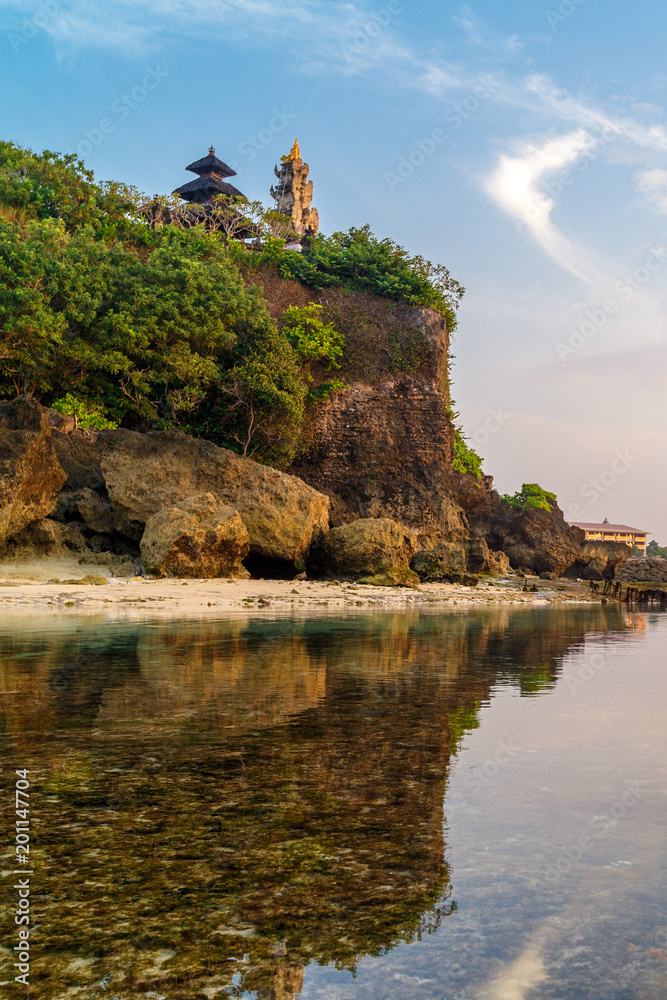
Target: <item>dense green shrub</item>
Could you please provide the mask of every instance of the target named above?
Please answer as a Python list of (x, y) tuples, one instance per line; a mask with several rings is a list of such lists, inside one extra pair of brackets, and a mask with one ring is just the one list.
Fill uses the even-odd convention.
[(455, 471), (461, 474), (471, 474), (477, 479), (481, 479), (482, 475), (482, 467), (483, 459), (468, 445), (461, 429), (455, 426), (454, 428), (455, 436), (455, 456), (452, 466)]
[[(289, 220), (249, 202), (227, 206), (198, 226), (168, 198), (148, 201), (134, 188), (118, 183), (99, 183), (78, 157), (50, 152), (37, 153), (0, 141), (0, 396), (27, 393), (76, 417), (82, 426), (179, 427), (262, 460), (285, 466), (299, 451), (307, 409), (344, 387), (342, 379), (322, 380), (321, 366), (339, 368), (346, 343), (334, 324), (323, 320), (321, 306), (287, 307), (279, 325), (272, 319), (260, 291), (245, 284), (249, 269), (265, 266), (317, 288), (335, 284), (410, 304), (432, 306), (446, 314), (452, 330), (462, 289), (443, 268), (408, 253), (390, 240), (377, 240), (366, 227), (311, 240), (301, 254), (283, 252), (284, 238), (291, 232)], [(261, 251), (252, 251), (234, 238), (235, 212), (243, 211), (261, 237)], [(410, 371), (422, 361), (423, 342), (401, 342), (401, 363)]]
[(502, 500), (515, 510), (521, 512), (530, 509), (540, 509), (550, 511), (557, 505), (557, 498), (555, 494), (545, 490), (537, 484), (523, 484), (522, 489), (513, 495), (503, 495)]
[(25, 219), (61, 219), (69, 231), (83, 225), (103, 227), (110, 233), (116, 231), (126, 232), (132, 228), (131, 219), (138, 223), (141, 233), (147, 228), (138, 222), (137, 209), (143, 198), (136, 188), (117, 182), (96, 183), (93, 174), (75, 154), (63, 155), (46, 150), (41, 153), (35, 153), (9, 142), (0, 141), (0, 207), (18, 209)]
[(75, 416), (77, 426), (86, 429), (102, 430), (107, 429), (115, 429), (118, 425), (105, 417), (101, 407), (79, 399), (71, 393), (67, 393), (63, 398), (56, 400), (52, 403), (52, 409), (64, 415)]
[(311, 304), (302, 307), (289, 306), (282, 315), (281, 328), (301, 359), (309, 361), (327, 362), (329, 367), (339, 368), (345, 344), (344, 338), (336, 329), (333, 323), (325, 323), (322, 317), (322, 305)]
[(282, 276), (298, 279), (308, 286), (317, 289), (338, 285), (377, 296), (405, 302), (414, 306), (427, 306), (442, 312), (447, 318), (449, 331), (455, 329), (457, 308), (465, 289), (452, 278), (447, 269), (440, 265), (434, 265), (420, 256), (411, 257), (406, 250), (390, 239), (379, 239), (372, 234), (368, 225), (361, 228), (352, 228), (346, 233), (338, 232), (329, 237), (320, 235), (307, 241), (302, 253), (286, 253), (279, 265)]
[(647, 556), (655, 558), (656, 557), (667, 559), (667, 547), (662, 547), (654, 540), (647, 545)]
[[(89, 226), (68, 233), (62, 221), (47, 219), (28, 223), (25, 228), (0, 221), (0, 395), (31, 393), (48, 405), (70, 393), (86, 407), (97, 407), (108, 419), (125, 425), (186, 426), (194, 433), (204, 433), (216, 441), (245, 451), (245, 435), (252, 424), (252, 451), (260, 458), (281, 451), (277, 438), (282, 433), (290, 439), (287, 452), (294, 448), (308, 388), (307, 372), (285, 335), (276, 328), (257, 289), (246, 289), (239, 272), (219, 240), (198, 230), (184, 231), (167, 226), (157, 234), (154, 248), (141, 254), (120, 240), (110, 244)], [(216, 425), (211, 424), (211, 411), (218, 413)], [(243, 388), (243, 404), (237, 397)]]

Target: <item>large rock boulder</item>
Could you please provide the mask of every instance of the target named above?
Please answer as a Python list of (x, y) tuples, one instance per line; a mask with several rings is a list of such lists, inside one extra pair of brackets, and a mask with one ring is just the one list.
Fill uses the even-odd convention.
[(497, 575), (509, 572), (510, 566), (508, 557), (502, 552), (491, 552), (484, 538), (471, 538), (466, 540), (444, 541), (430, 548), (420, 550), (413, 557), (411, 567), (418, 575), (422, 581), (439, 582), (463, 582), (473, 575), (483, 573)]
[(417, 534), (406, 527), (388, 518), (373, 519), (361, 519), (335, 528), (321, 538), (313, 554), (308, 570), (315, 575), (343, 579), (381, 586), (418, 586), (419, 578), (409, 565), (417, 547)]
[(631, 556), (631, 548), (623, 543), (599, 541), (597, 542), (586, 542), (582, 545), (579, 559), (568, 568), (565, 575), (570, 579), (580, 578), (586, 580), (598, 581), (615, 578), (618, 570)]
[(511, 564), (508, 556), (503, 551), (493, 551), (489, 550), (488, 571), (491, 575), (498, 576), (504, 576), (511, 572)]
[(47, 557), (76, 557), (88, 551), (86, 542), (81, 533), (73, 527), (60, 524), (49, 518), (32, 523), (14, 535), (0, 546), (1, 558), (19, 561)]
[(237, 577), (248, 577), (249, 573), (241, 563), (249, 551), (249, 534), (237, 511), (224, 505), (208, 492), (192, 496), (171, 507), (164, 508), (148, 520), (141, 541), (141, 554), (145, 569), (150, 573), (161, 576), (200, 578)]
[(505, 521), (495, 526), (491, 533), (491, 540), (498, 542), (494, 547), (505, 552), (514, 567), (525, 567), (538, 574), (549, 571), (559, 577), (581, 557), (581, 548), (585, 538), (584, 532), (577, 528), (571, 528), (564, 520), (558, 508), (551, 511), (536, 509), (529, 509), (517, 514), (512, 512)]
[(465, 542), (442, 542), (431, 548), (418, 551), (412, 559), (411, 564), (412, 569), (422, 581), (432, 581), (457, 582), (467, 571), (467, 546)]
[(32, 523), (48, 516), (55, 507), (58, 493), (66, 478), (54, 450), (47, 411), (31, 398), (26, 396), (0, 403), (0, 544)]
[(248, 531), (251, 557), (258, 560), (258, 571), (273, 571), (278, 563), (301, 571), (307, 553), (313, 542), (329, 527), (329, 499), (297, 478), (240, 457), (209, 442), (171, 431), (142, 434), (125, 430), (101, 432), (98, 441), (101, 466), (114, 510), (116, 528), (131, 537), (141, 537), (145, 525), (154, 514), (195, 494), (210, 492), (223, 503), (237, 510)]

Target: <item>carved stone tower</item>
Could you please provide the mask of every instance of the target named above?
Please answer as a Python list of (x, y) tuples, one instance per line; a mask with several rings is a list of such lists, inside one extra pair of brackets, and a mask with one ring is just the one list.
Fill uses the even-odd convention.
[(294, 229), (299, 235), (306, 236), (316, 235), (319, 231), (319, 218), (317, 210), (311, 207), (313, 196), (313, 182), (309, 180), (309, 165), (302, 160), (298, 139), (289, 154), (282, 157), (280, 170), (276, 165), (274, 169), (278, 182), (277, 186), (271, 188), (270, 193), (276, 203), (276, 210), (280, 213), (291, 216)]

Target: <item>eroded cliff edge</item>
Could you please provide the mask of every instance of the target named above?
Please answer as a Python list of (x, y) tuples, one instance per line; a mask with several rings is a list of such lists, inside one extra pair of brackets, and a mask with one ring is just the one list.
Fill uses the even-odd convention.
[[(0, 538), (5, 556), (19, 558), (25, 550), (48, 552), (64, 548), (93, 563), (127, 574), (141, 570), (142, 538), (152, 517), (170, 510), (162, 519), (171, 526), (178, 515), (185, 527), (164, 551), (164, 563), (206, 577), (208, 568), (224, 566), (229, 574), (288, 575), (308, 570), (313, 574), (412, 584), (422, 580), (466, 579), (466, 574), (507, 572), (512, 567), (552, 577), (566, 575), (596, 579), (613, 574), (630, 550), (587, 551), (581, 531), (568, 527), (559, 508), (516, 512), (494, 491), (492, 477), (461, 475), (453, 469), (457, 436), (451, 415), (448, 371), (450, 343), (443, 314), (341, 289), (315, 291), (283, 279), (264, 281), (262, 291), (271, 312), (278, 320), (287, 306), (316, 302), (345, 338), (345, 352), (335, 378), (345, 385), (310, 407), (300, 456), (286, 471), (277, 471), (177, 431), (81, 431), (28, 398), (0, 403), (0, 442), (3, 458), (0, 504), (7, 522)], [(314, 393), (331, 383), (332, 371), (322, 365), (313, 369)], [(156, 522), (151, 529), (155, 544), (166, 545)], [(234, 558), (225, 550), (234, 524)]]

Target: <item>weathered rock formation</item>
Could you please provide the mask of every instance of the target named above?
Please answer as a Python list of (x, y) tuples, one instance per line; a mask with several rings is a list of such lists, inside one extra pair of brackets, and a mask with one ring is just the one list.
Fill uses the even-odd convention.
[(241, 563), (249, 551), (249, 534), (237, 511), (220, 503), (210, 492), (192, 496), (171, 507), (166, 507), (148, 520), (141, 541), (141, 555), (145, 570), (157, 576), (191, 577), (195, 578), (248, 577), (249, 573)]
[(527, 510), (502, 521), (493, 527), (488, 540), (508, 556), (513, 566), (527, 567), (537, 573), (550, 572), (559, 577), (581, 557), (581, 546), (584, 539), (582, 530), (569, 528), (559, 511)]
[(10, 401), (0, 403), (0, 545), (35, 521), (47, 517), (54, 509), (59, 491), (66, 478), (54, 450), (47, 412), (29, 397), (19, 397)]
[(310, 565), (315, 574), (333, 578), (353, 580), (363, 583), (384, 586), (418, 586), (419, 578), (410, 568), (410, 562), (417, 548), (417, 536), (410, 529), (387, 518), (374, 519), (361, 519), (335, 528), (323, 536), (313, 552)]
[(80, 531), (74, 526), (61, 524), (49, 518), (36, 520), (6, 541), (2, 548), (2, 557), (10, 559), (32, 559), (49, 556), (83, 555), (87, 550), (86, 541)]
[(147, 521), (158, 511), (176, 504), (192, 495), (210, 492), (221, 502), (237, 510), (249, 533), (251, 559), (269, 561), (277, 572), (304, 568), (305, 557), (312, 544), (329, 526), (329, 499), (295, 477), (237, 456), (206, 441), (177, 432), (155, 432), (144, 434), (123, 430), (101, 432), (98, 442), (107, 491), (113, 505), (116, 527), (124, 533), (140, 539)]
[(491, 552), (484, 538), (469, 538), (463, 545), (459, 542), (440, 542), (436, 546), (416, 552), (412, 560), (411, 567), (422, 581), (447, 582), (456, 582), (470, 584), (479, 582), (475, 574), (488, 573), (494, 575), (507, 574), (510, 570), (509, 558), (503, 552)]
[[(377, 336), (376, 352), (388, 355), (384, 366), (368, 359), (373, 343), (355, 343), (353, 330), (349, 334), (351, 352), (360, 354), (359, 362), (343, 372), (351, 388), (338, 392), (315, 412), (308, 453), (293, 466), (292, 471), (332, 499), (332, 524), (337, 525), (359, 518), (391, 518), (408, 526), (418, 534), (421, 545), (442, 541), (461, 542), (469, 536), (466, 518), (454, 495), (452, 464), (454, 456), (454, 431), (449, 415), (447, 379), (448, 336), (444, 316), (432, 310), (397, 306), (388, 318), (380, 314), (375, 321)], [(404, 367), (414, 366), (413, 372), (392, 371), (391, 358), (401, 354)], [(382, 329), (393, 321), (388, 343), (382, 343)]]
[(630, 547), (622, 543), (600, 541), (598, 542), (585, 542), (581, 547), (581, 557), (568, 568), (565, 575), (572, 579), (580, 578), (586, 580), (599, 581), (606, 579), (621, 578), (619, 571), (632, 555)]
[(522, 512), (512, 509), (493, 488), (491, 476), (476, 482), (470, 475), (459, 477), (456, 487), (458, 499), (465, 511), (472, 535), (485, 539), (490, 549), (506, 554), (514, 568), (528, 570), (537, 575), (548, 573), (560, 578), (571, 567), (577, 564), (575, 579), (592, 556), (588, 556), (581, 550), (586, 535), (579, 529), (569, 527), (557, 505), (550, 510), (529, 509)]

